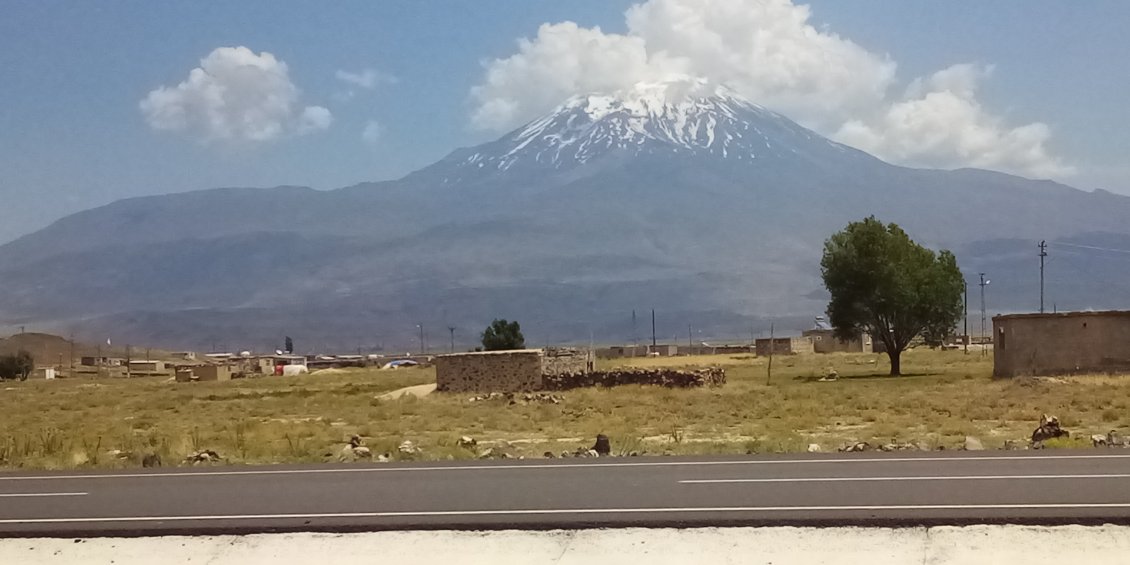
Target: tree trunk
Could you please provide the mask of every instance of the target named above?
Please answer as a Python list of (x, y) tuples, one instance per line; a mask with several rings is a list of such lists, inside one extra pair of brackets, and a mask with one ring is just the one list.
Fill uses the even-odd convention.
[(891, 366), (889, 376), (901, 376), (901, 366), (900, 362), (901, 350), (892, 349), (887, 350)]

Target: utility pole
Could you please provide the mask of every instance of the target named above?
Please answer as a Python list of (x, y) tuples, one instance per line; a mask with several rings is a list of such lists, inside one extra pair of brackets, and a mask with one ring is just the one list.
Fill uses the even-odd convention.
[(653, 350), (657, 346), (656, 337), (655, 309), (652, 309), (651, 312), (652, 337), (652, 346)]
[(985, 341), (986, 310), (985, 301), (985, 287), (990, 284), (989, 280), (985, 279), (985, 273), (979, 273), (980, 280), (979, 285), (981, 289), (981, 352), (982, 356), (986, 356)]
[(968, 348), (970, 340), (968, 325), (968, 281), (963, 278), (964, 294), (963, 292), (964, 300), (964, 334), (963, 338), (964, 346), (964, 354), (968, 356)]
[(419, 350), (422, 355), (424, 351), (424, 331), (422, 323), (417, 324), (419, 344)]
[(1047, 256), (1047, 246), (1046, 241), (1041, 240), (1039, 244), (1040, 254), (1039, 252), (1040, 262), (1040, 304), (1039, 313), (1045, 313), (1044, 300), (1044, 275), (1045, 259)]
[(767, 367), (767, 379), (766, 384), (769, 385), (771, 381), (773, 358), (773, 354), (776, 347), (775, 345), (774, 332), (774, 324), (772, 321), (771, 323), (769, 345), (769, 355)]
[(691, 324), (688, 324), (688, 355), (692, 354), (693, 347), (692, 334), (692, 328)]
[(68, 373), (69, 378), (74, 378), (74, 360), (75, 338), (74, 333), (72, 330), (69, 337), (70, 359)]
[(632, 330), (633, 348), (632, 357), (636, 357), (639, 341), (636, 311), (634, 308), (632, 311)]
[(131, 348), (130, 344), (126, 344), (126, 379), (131, 378)]
[(450, 340), (449, 353), (454, 353), (454, 335), (456, 328), (455, 326), (447, 326), (450, 334)]

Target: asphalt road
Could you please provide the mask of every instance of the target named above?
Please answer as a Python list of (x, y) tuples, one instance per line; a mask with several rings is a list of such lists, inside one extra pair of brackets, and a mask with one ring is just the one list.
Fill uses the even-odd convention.
[(986, 523), (1130, 523), (1130, 451), (1090, 450), (1081, 452), (954, 452), (726, 458), (627, 458), (448, 463), (147, 469), (127, 472), (0, 474), (0, 536), (150, 535), (180, 533), (239, 533), (285, 531), (342, 531), (449, 528), (459, 529), (741, 525), (922, 525)]

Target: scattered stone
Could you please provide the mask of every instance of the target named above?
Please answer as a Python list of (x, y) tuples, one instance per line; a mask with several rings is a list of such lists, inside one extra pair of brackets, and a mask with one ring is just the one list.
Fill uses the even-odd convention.
[(574, 456), (575, 455), (571, 452), (567, 451), (562, 451), (560, 455), (561, 458), (569, 458)]
[(1039, 427), (1033, 433), (1031, 439), (1033, 446), (1040, 444), (1042, 448), (1042, 443), (1047, 440), (1062, 437), (1069, 437), (1070, 433), (1062, 428), (1057, 417), (1044, 414), (1041, 418)]
[(458, 440), (457, 445), (460, 447), (467, 448), (471, 448), (477, 446), (477, 440), (469, 436), (463, 436)]
[(213, 463), (221, 461), (222, 458), (214, 451), (210, 450), (202, 450), (193, 453), (187, 456), (184, 461), (185, 463), (193, 465), (204, 463)]
[(1115, 430), (1110, 430), (1107, 435), (1107, 441), (1106, 445), (1109, 447), (1127, 447), (1128, 443), (1126, 438), (1118, 435)]
[(600, 456), (609, 456), (611, 453), (611, 447), (609, 439), (605, 434), (598, 434), (596, 441), (591, 451), (595, 451)]
[(398, 446), (398, 450), (401, 455), (407, 456), (411, 457), (420, 454), (422, 451), (415, 443), (410, 440), (406, 440)]
[(918, 444), (910, 442), (899, 443), (895, 442), (879, 446), (879, 450), (884, 452), (907, 451), (929, 450), (928, 449), (924, 449)]
[(694, 370), (682, 370), (665, 368), (657, 369), (616, 369), (608, 371), (597, 371), (577, 373), (566, 373), (550, 375), (543, 375), (542, 382), (543, 387), (548, 390), (565, 390), (586, 387), (609, 387), (623, 385), (653, 385), (674, 388), (687, 388), (709, 386), (722, 386), (725, 382), (725, 371), (719, 366)]
[(839, 449), (840, 452), (862, 452), (871, 450), (872, 446), (866, 442), (856, 442), (856, 443), (847, 445)]
[(162, 461), (160, 455), (155, 453), (150, 453), (145, 455), (142, 460), (142, 466), (146, 468), (157, 467), (162, 467)]
[(820, 453), (822, 450), (819, 444), (812, 443), (814, 444), (808, 444), (807, 451), (809, 453)]
[(980, 440), (974, 437), (970, 436), (966, 436), (960, 450), (969, 451), (980, 451), (984, 450), (984, 446)]
[(114, 459), (119, 459), (123, 460), (128, 459), (132, 456), (132, 452), (117, 449), (113, 449), (106, 452), (107, 457)]
[(557, 458), (557, 454), (556, 456), (552, 451), (546, 451), (543, 455), (544, 458), (549, 459), (553, 459)]
[(514, 457), (498, 447), (491, 447), (477, 454), (479, 459), (510, 459)]
[(830, 382), (838, 380), (838, 373), (834, 368), (830, 368), (825, 376), (819, 379), (819, 382)]
[(632, 450), (634, 451), (630, 451), (628, 455), (630, 457), (636, 457), (640, 456), (640, 452), (638, 451)]
[(339, 455), (339, 461), (346, 462), (361, 460), (372, 460), (372, 455), (371, 450), (367, 447), (362, 446), (362, 441), (359, 435), (352, 435), (349, 441)]
[(1099, 434), (1095, 434), (1091, 436), (1093, 447), (1106, 447), (1108, 444), (1106, 435)]
[(384, 453), (386, 454), (382, 454), (377, 457), (377, 462), (383, 463), (387, 463), (391, 461), (391, 454), (389, 453)]
[(1006, 450), (1021, 450), (1026, 449), (1023, 440), (1007, 440), (1004, 442), (1003, 449)]

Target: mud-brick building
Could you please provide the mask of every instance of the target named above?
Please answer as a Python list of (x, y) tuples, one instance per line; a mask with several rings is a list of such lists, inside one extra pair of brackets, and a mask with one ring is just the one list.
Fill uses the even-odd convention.
[(993, 318), (994, 377), (1057, 375), (1091, 373), (1130, 373), (1130, 311), (1096, 311), (1090, 312), (1039, 313), (1000, 315)]
[(755, 350), (758, 357), (767, 356), (771, 354), (780, 355), (803, 355), (815, 353), (814, 344), (813, 340), (809, 337), (802, 336), (798, 337), (788, 337), (760, 338), (755, 340)]
[(437, 356), (434, 360), (436, 370), (437, 390), (455, 392), (514, 392), (539, 390), (543, 388), (543, 375), (552, 375), (585, 372), (593, 370), (593, 356), (589, 351), (569, 348), (552, 348), (547, 350), (533, 349), (462, 353)]

